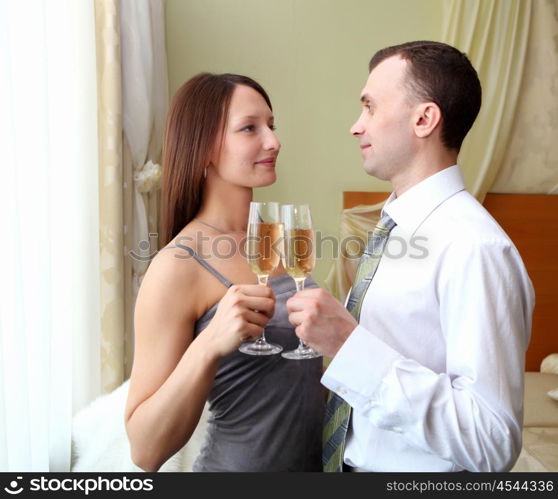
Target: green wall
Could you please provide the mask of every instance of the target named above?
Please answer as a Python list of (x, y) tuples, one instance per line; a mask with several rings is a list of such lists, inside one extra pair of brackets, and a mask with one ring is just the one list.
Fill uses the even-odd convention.
[[(259, 81), (270, 94), (282, 147), (278, 163), (278, 180), (275, 185), (255, 191), (255, 199), (310, 204), (316, 228), (325, 236), (338, 234), (343, 190), (389, 190), (389, 185), (366, 175), (362, 169), (359, 149), (348, 131), (360, 112), (359, 93), (366, 80), (368, 60), (376, 50), (389, 45), (417, 39), (440, 39), (441, 32), (443, 0), (166, 0), (167, 47), (170, 92), (171, 96), (185, 80), (202, 71), (239, 73), (249, 75)], [(313, 275), (321, 285), (332, 264), (331, 245), (327, 245)]]

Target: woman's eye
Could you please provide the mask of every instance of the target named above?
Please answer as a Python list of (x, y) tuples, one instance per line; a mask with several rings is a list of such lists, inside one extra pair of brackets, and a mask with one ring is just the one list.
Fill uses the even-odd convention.
[(269, 126), (270, 130), (275, 131), (277, 129), (276, 125), (272, 125), (274, 124), (270, 125)]
[(255, 127), (253, 125), (250, 125), (243, 127), (241, 131), (246, 131), (250, 132), (254, 131)]

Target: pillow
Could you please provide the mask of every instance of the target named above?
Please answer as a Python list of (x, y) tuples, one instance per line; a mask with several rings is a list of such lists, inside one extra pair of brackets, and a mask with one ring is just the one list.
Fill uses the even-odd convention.
[(525, 379), (524, 418), (524, 427), (558, 427), (558, 402), (548, 396), (548, 392), (558, 388), (558, 374), (537, 372), (525, 372)]
[(540, 369), (541, 372), (558, 374), (558, 353), (553, 353), (555, 354), (551, 354), (544, 358), (541, 364)]

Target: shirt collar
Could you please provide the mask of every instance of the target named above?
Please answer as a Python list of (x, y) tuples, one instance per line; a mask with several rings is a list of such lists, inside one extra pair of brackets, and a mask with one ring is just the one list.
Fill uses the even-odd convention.
[(429, 215), (441, 204), (456, 193), (465, 189), (464, 182), (458, 165), (453, 165), (429, 177), (415, 185), (398, 197), (393, 192), (387, 200), (382, 211), (386, 213), (403, 229), (413, 233)]

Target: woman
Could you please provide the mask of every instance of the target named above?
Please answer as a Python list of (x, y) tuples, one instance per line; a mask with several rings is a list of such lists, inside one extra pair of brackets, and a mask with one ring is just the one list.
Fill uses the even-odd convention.
[(294, 293), (294, 281), (280, 270), (270, 277), (270, 287), (259, 285), (246, 260), (242, 247), (253, 188), (271, 185), (276, 179), (275, 162), (281, 146), (275, 135), (271, 103), (262, 86), (247, 77), (229, 74), (217, 75), (204, 73), (192, 78), (175, 94), (168, 116), (163, 155), (162, 232), (167, 245), (152, 262), (140, 288), (135, 309), (135, 354), (125, 418), (134, 462), (144, 470), (155, 471), (188, 441), (198, 423), (206, 400), (210, 403), (210, 415), (205, 443), (194, 465), (194, 471), (321, 471), (322, 391), (320, 387), (321, 359), (297, 361), (283, 359), (280, 355), (259, 357), (241, 354), (237, 348), (245, 341), (260, 336), (265, 325), (267, 339), (293, 350), (299, 343), (287, 318), (285, 302)]

